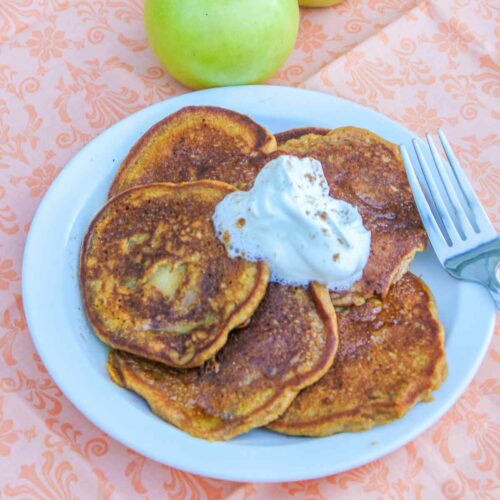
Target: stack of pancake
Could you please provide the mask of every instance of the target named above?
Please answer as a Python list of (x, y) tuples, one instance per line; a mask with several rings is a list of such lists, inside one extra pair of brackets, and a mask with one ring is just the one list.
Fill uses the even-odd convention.
[[(418, 216), (397, 147), (366, 130), (350, 127), (333, 130), (304, 128), (273, 135), (250, 118), (225, 109), (201, 106), (184, 108), (153, 126), (135, 145), (121, 165), (111, 187), (108, 202), (93, 220), (83, 243), (80, 269), (81, 287), (87, 316), (98, 337), (112, 348), (106, 366), (113, 382), (142, 396), (157, 415), (190, 434), (210, 440), (225, 440), (262, 425), (285, 434), (322, 436), (344, 431), (358, 431), (402, 417), (417, 401), (428, 400), (447, 375), (443, 334), (431, 293), (423, 282), (407, 270), (416, 252), (425, 249), (426, 237)], [(229, 258), (223, 245), (216, 237), (211, 218), (216, 205), (231, 191), (249, 189), (261, 167), (281, 153), (321, 160), (333, 196), (356, 206), (371, 234), (371, 253), (362, 278), (349, 290), (333, 293), (315, 282), (306, 288), (269, 283), (270, 272), (266, 263)]]

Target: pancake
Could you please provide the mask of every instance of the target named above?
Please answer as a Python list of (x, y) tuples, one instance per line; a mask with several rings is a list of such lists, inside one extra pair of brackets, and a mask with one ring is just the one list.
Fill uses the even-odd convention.
[(247, 116), (221, 108), (206, 106), (190, 106), (170, 115), (150, 128), (133, 147), (122, 163), (116, 175), (109, 192), (110, 197), (133, 186), (155, 182), (171, 182), (175, 183), (205, 179), (220, 180), (233, 185), (239, 189), (249, 189), (257, 173), (267, 161), (266, 155), (276, 150), (276, 142), (273, 135)]
[(245, 322), (251, 317), (265, 293), (269, 277), (268, 265), (229, 258), (223, 245), (216, 237), (211, 219), (215, 205), (235, 188), (215, 180), (180, 184), (157, 183), (130, 189), (110, 200), (94, 219), (85, 238), (81, 255), (80, 278), (86, 313), (98, 337), (108, 345), (177, 367), (189, 367), (198, 366), (211, 357), (224, 345), (231, 330)]
[(290, 140), (294, 139), (298, 139), (305, 135), (313, 134), (321, 136), (327, 135), (331, 130), (331, 129), (315, 127), (304, 127), (292, 129), (282, 132), (275, 134), (275, 138), (279, 147), (283, 145)]
[(332, 364), (338, 342), (335, 315), (327, 290), (323, 286), (313, 285), (308, 289), (271, 283), (264, 298), (248, 326), (232, 333), (226, 344), (214, 359), (197, 369), (178, 370), (119, 351), (112, 351), (109, 356), (107, 367), (112, 379), (119, 385), (135, 391), (147, 401), (153, 412), (191, 435), (211, 440), (226, 440), (253, 428), (265, 425), (284, 412), (301, 389), (317, 381)]
[(309, 129), (296, 129), (277, 135), (280, 141), (292, 137), (278, 146), (279, 151), (303, 157), (307, 156), (315, 158), (321, 162), (333, 196), (348, 202), (357, 207), (363, 219), (364, 226), (371, 231), (371, 251), (362, 278), (347, 291), (330, 293), (334, 305), (359, 305), (372, 296), (385, 297), (391, 286), (407, 271), (416, 252), (425, 249), (427, 239), (411, 193), (398, 147), (367, 130), (351, 127), (345, 127), (333, 130), (326, 134), (324, 128), (318, 133), (308, 133)]
[(443, 328), (438, 319), (435, 305), (430, 291), (425, 284), (411, 273), (407, 273), (390, 291), (385, 300), (372, 299), (359, 307), (336, 309), (339, 334), (339, 346), (333, 366), (320, 381), (302, 391), (283, 415), (269, 426), (272, 430), (291, 435), (324, 436), (345, 431), (360, 431), (401, 417), (419, 401), (428, 401), (432, 399), (431, 393), (439, 387), (446, 377), (447, 369), (445, 357)]

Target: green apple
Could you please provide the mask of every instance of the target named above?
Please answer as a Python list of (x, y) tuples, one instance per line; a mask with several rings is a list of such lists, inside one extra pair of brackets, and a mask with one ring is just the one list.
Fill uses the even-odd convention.
[(272, 76), (283, 64), (292, 50), (297, 36), (299, 21), (299, 9), (297, 0), (145, 0), (145, 28), (151, 47), (164, 67), (180, 82), (193, 88), (246, 84), (260, 82)]

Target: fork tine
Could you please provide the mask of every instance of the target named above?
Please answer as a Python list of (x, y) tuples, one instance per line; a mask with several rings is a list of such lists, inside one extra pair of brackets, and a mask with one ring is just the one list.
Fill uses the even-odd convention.
[(448, 169), (444, 167), (442, 160), (438, 152), (434, 142), (430, 134), (426, 134), (426, 138), (434, 160), (437, 166), (437, 170), (446, 192), (451, 203), (451, 209), (454, 213), (460, 225), (459, 229), (461, 229), (465, 237), (471, 236), (476, 231), (464, 210), (461, 203), (458, 198), (454, 188), (450, 180)]
[(413, 139), (413, 145), (420, 163), (429, 191), (430, 196), (433, 200), (440, 217), (445, 227), (452, 244), (456, 244), (463, 240), (458, 232), (442, 198), (442, 196), (436, 184), (433, 176), (430, 170), (430, 168), (416, 139)]
[(409, 157), (407, 149), (405, 145), (400, 145), (403, 161), (409, 182), (411, 188), (415, 199), (416, 205), (423, 223), (434, 249), (441, 261), (444, 260), (445, 249), (449, 246), (442, 233), (435, 219), (415, 172), (414, 167)]
[(496, 236), (496, 232), (472, 188), (470, 183), (465, 174), (458, 161), (442, 130), (439, 127), (438, 132), (440, 140), (456, 179), (468, 206), (474, 218), (479, 231), (483, 232), (490, 233), (492, 238)]

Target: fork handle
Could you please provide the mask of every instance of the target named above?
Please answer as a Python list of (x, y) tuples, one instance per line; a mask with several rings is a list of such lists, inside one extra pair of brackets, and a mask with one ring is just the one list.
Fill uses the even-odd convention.
[(498, 312), (500, 309), (500, 252), (498, 252), (498, 246), (500, 242), (498, 237), (492, 246), (496, 247), (495, 250), (488, 252), (486, 257), (485, 257), (489, 271), (488, 282), (484, 283), (487, 287), (495, 303)]
[(491, 283), (488, 288), (489, 288), (490, 293), (495, 303), (497, 311), (498, 310), (500, 310), (500, 285), (496, 276), (494, 279), (497, 283)]
[(480, 246), (473, 250), (462, 255), (457, 256), (446, 261), (445, 264), (446, 269), (456, 278), (469, 280), (478, 282), (487, 287), (495, 303), (496, 309), (500, 311), (500, 236), (493, 240)]

